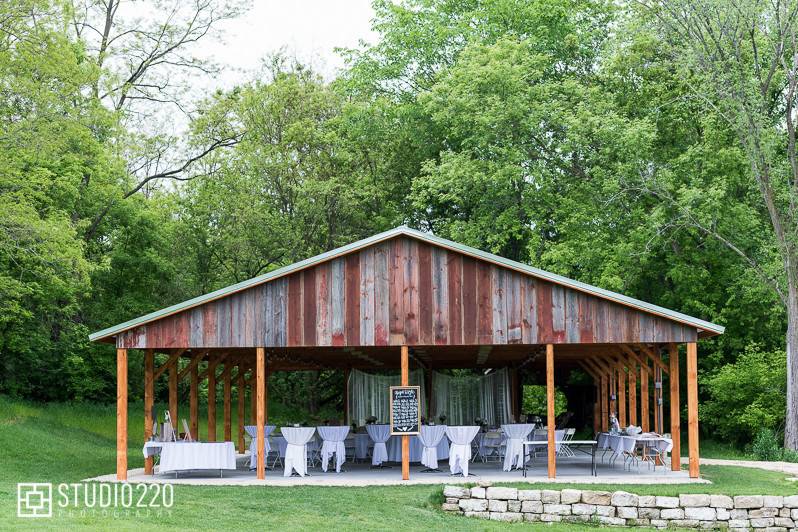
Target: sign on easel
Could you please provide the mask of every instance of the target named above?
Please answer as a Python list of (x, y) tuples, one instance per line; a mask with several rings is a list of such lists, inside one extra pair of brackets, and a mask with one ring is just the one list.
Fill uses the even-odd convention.
[(390, 425), (391, 435), (415, 435), (419, 434), (421, 422), (420, 399), (420, 386), (392, 386), (390, 389)]

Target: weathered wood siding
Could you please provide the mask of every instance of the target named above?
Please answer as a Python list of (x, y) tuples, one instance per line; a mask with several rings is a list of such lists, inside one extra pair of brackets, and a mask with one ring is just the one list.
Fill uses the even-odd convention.
[(466, 345), (497, 344), (691, 342), (698, 339), (694, 328), (409, 238), (400, 237), (162, 319), (123, 333), (118, 339), (118, 346), (133, 348), (208, 347), (246, 347), (424, 345)]

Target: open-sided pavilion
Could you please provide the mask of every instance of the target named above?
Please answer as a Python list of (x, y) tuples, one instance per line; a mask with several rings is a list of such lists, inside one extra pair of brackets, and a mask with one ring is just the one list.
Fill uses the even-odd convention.
[[(545, 371), (548, 403), (548, 477), (555, 477), (554, 381), (576, 366), (591, 376), (595, 383), (594, 430), (608, 430), (609, 414), (616, 411), (621, 425), (640, 424), (644, 431), (666, 432), (663, 408), (663, 375), (669, 376), (672, 470), (680, 470), (679, 345), (686, 345), (689, 477), (699, 477), (697, 373), (697, 341), (723, 333), (724, 327), (402, 226), (271, 272), (94, 333), (89, 339), (117, 345), (117, 479), (127, 479), (128, 351), (142, 350), (144, 358), (145, 441), (151, 437), (155, 380), (168, 374), (170, 418), (177, 420), (177, 387), (180, 380), (190, 377), (190, 431), (197, 435), (199, 382), (208, 381), (208, 441), (216, 441), (216, 383), (223, 382), (224, 441), (232, 441), (231, 412), (232, 386), (238, 386), (238, 447), (244, 452), (245, 391), (250, 386), (252, 418), (257, 426), (257, 445), (263, 451), (267, 406), (267, 377), (271, 372), (334, 369), (401, 370), (403, 384), (407, 384), (410, 364), (430, 370), (452, 368), (510, 368), (513, 416), (520, 415), (519, 369)], [(265, 478), (264, 452), (258, 453), (257, 479)], [(155, 353), (169, 355), (163, 364), (155, 368)], [(403, 453), (403, 479), (408, 477), (407, 451)], [(145, 473), (153, 473), (152, 458), (145, 461)]]

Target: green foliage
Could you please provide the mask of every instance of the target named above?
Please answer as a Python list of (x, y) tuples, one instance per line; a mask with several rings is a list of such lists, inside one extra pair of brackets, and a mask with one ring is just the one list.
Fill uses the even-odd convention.
[(710, 397), (700, 411), (701, 419), (705, 425), (725, 439), (738, 442), (748, 441), (756, 435), (769, 434), (782, 429), (785, 417), (786, 371), (786, 357), (783, 351), (763, 351), (756, 344), (748, 347), (735, 363), (724, 365), (715, 372), (702, 380)]
[(775, 461), (781, 459), (782, 451), (776, 433), (771, 428), (761, 428), (757, 433), (752, 444), (751, 450), (757, 460), (770, 461)]
[[(523, 385), (523, 392), (522, 409), (524, 413), (537, 415), (545, 418), (547, 414), (547, 397), (546, 386), (542, 385)], [(564, 392), (558, 388), (555, 388), (555, 417), (567, 411), (568, 407), (567, 398)]]

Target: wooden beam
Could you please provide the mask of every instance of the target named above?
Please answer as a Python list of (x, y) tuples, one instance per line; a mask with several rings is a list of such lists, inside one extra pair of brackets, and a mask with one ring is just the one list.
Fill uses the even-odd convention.
[(116, 462), (117, 480), (123, 481), (127, 480), (127, 466), (128, 462), (127, 458), (128, 436), (127, 432), (128, 424), (128, 362), (127, 349), (119, 348), (117, 350), (117, 458)]
[(680, 471), (681, 467), (680, 458), (681, 451), (680, 446), (680, 410), (679, 387), (679, 353), (677, 344), (668, 344), (670, 373), (669, 375), (670, 389), (670, 413), (672, 446), (671, 455), (671, 467), (672, 471)]
[(609, 380), (606, 374), (602, 374), (601, 379), (601, 429), (603, 432), (607, 432), (609, 428), (609, 413), (608, 409), (609, 389)]
[[(153, 420), (154, 390), (154, 353), (152, 349), (146, 349), (144, 359), (144, 442), (149, 441), (152, 436), (153, 430)], [(145, 458), (144, 474), (152, 475), (154, 462), (153, 456)]]
[(178, 386), (178, 382), (177, 378), (178, 374), (177, 360), (169, 368), (168, 392), (169, 396), (169, 410), (172, 423), (176, 434), (180, 433), (178, 418), (178, 395), (177, 390)]
[(547, 438), (548, 478), (556, 478), (556, 457), (555, 434), (555, 400), (554, 377), (554, 344), (546, 344), (546, 375), (547, 397)]
[(199, 388), (198, 369), (196, 364), (194, 364), (190, 372), (190, 391), (189, 395), (190, 399), (190, 412), (189, 429), (194, 440), (199, 441), (198, 424), (198, 400)]
[(265, 480), (265, 412), (264, 407), (266, 398), (265, 373), (265, 349), (259, 346), (256, 350), (256, 367), (257, 383), (256, 387), (257, 403), (257, 461), (256, 474), (258, 480)]
[(654, 432), (660, 434), (664, 432), (663, 427), (661, 414), (662, 408), (662, 369), (655, 365), (654, 372), (654, 386), (655, 386), (653, 395), (654, 397)]
[(628, 417), (630, 425), (637, 426), (638, 419), (637, 416), (637, 369), (635, 361), (631, 359), (628, 374), (628, 398), (629, 402), (628, 407)]
[(237, 380), (237, 390), (238, 400), (237, 405), (238, 445), (239, 453), (243, 454), (246, 451), (244, 435), (245, 431), (245, 393), (246, 387), (244, 381), (244, 369), (239, 365)]
[(622, 351), (632, 358), (638, 363), (640, 364), (641, 368), (645, 368), (645, 369), (649, 375), (653, 375), (653, 371), (648, 365), (644, 357), (642, 357), (627, 345), (622, 344), (620, 347)]
[(664, 364), (659, 356), (658, 352), (645, 345), (641, 344), (637, 344), (641, 351), (652, 360), (656, 367), (659, 367), (663, 372), (668, 373), (668, 367)]
[(697, 371), (697, 344), (691, 341), (687, 346), (687, 396), (688, 418), (688, 440), (689, 474), (690, 478), (699, 478), (699, 467), (698, 410)]
[[(216, 356), (209, 356), (208, 363), (207, 367), (199, 374), (199, 380), (202, 381), (210, 377), (210, 368), (216, 369), (219, 364), (223, 363), (226, 359), (228, 355), (226, 353)], [(216, 377), (216, 375), (213, 376)]]
[(216, 369), (219, 359), (220, 358), (214, 357), (209, 360), (206, 370), (208, 382), (207, 387), (207, 435), (208, 442), (216, 442), (216, 386), (217, 388)]
[(232, 390), (231, 373), (232, 365), (227, 365), (223, 374), (223, 405), (224, 441), (232, 441), (231, 414), (231, 400)]
[(619, 423), (621, 428), (625, 428), (627, 424), (626, 395), (626, 374), (624, 362), (618, 362), (616, 367), (618, 388), (617, 395), (618, 413)]
[(185, 376), (195, 368), (197, 367), (199, 363), (204, 357), (206, 353), (196, 353), (190, 358), (190, 363), (181, 370), (178, 375), (178, 382), (182, 381)]
[(600, 378), (594, 370), (583, 361), (578, 361), (578, 365), (593, 379), (595, 383), (600, 380)]
[(154, 378), (155, 381), (168, 369), (174, 365), (180, 357), (187, 349), (180, 349), (170, 355), (166, 362), (155, 371)]
[[(400, 350), (401, 382), (402, 386), (409, 386), (409, 349), (407, 345), (402, 345)], [(402, 439), (402, 480), (409, 480), (409, 436), (403, 434)]]
[[(641, 405), (641, 428), (643, 432), (649, 432), (650, 428), (649, 420), (650, 422), (649, 391), (649, 372), (644, 370), (644, 366), (640, 365), (640, 383)], [(646, 365), (645, 369), (651, 370)]]

